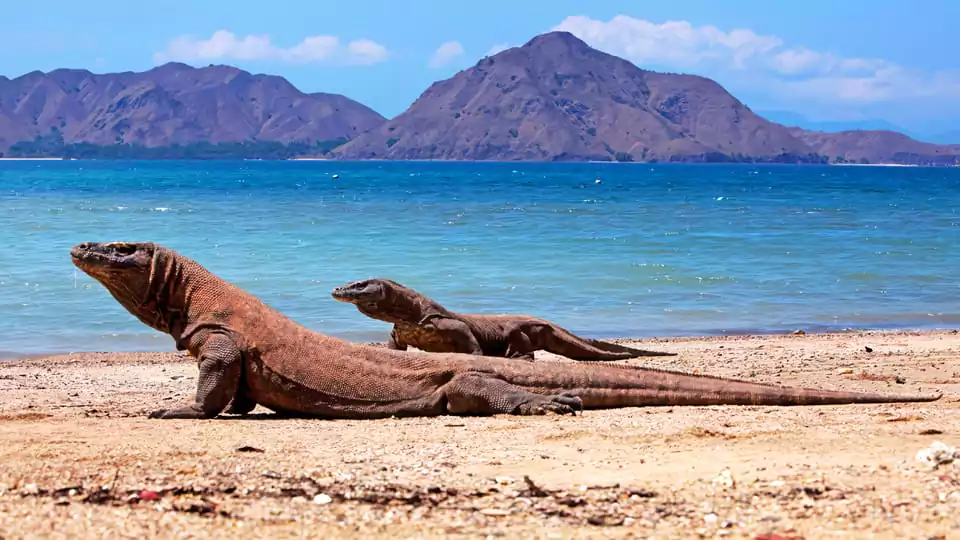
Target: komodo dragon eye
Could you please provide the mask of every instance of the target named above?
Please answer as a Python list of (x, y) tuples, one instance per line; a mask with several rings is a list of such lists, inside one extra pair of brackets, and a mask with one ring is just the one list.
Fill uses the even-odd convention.
[(119, 245), (117, 246), (113, 246), (113, 251), (118, 255), (125, 256), (134, 255), (137, 251), (137, 247), (133, 245)]

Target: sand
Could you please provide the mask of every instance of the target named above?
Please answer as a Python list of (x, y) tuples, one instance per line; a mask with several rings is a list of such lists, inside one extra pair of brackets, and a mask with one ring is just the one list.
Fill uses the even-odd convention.
[[(802, 407), (681, 407), (588, 411), (580, 417), (437, 418), (340, 421), (278, 419), (259, 407), (251, 417), (193, 421), (148, 420), (146, 412), (191, 399), (197, 370), (190, 358), (175, 353), (85, 353), (0, 363), (0, 538), (29, 537), (271, 537), (584, 537), (915, 538), (956, 537), (960, 532), (960, 465), (932, 468), (916, 460), (915, 454), (935, 441), (960, 445), (960, 334), (940, 331), (670, 339), (634, 341), (644, 347), (680, 352), (680, 357), (637, 359), (633, 363), (795, 385), (899, 393), (943, 391), (946, 396), (936, 403)], [(538, 361), (563, 361), (540, 352)]]

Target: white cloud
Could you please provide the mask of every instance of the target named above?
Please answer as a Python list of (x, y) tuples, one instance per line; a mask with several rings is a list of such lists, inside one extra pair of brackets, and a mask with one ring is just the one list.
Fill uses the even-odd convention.
[(493, 46), (489, 49), (485, 55), (487, 57), (493, 56), (511, 47), (508, 43), (501, 43)]
[(693, 67), (703, 61), (721, 60), (740, 67), (752, 57), (773, 50), (783, 43), (776, 37), (758, 35), (750, 30), (738, 29), (726, 33), (712, 26), (694, 27), (686, 21), (670, 21), (659, 24), (618, 14), (608, 22), (596, 20), (583, 16), (569, 16), (553, 29), (569, 31), (595, 47), (629, 59), (639, 64), (654, 62), (670, 64), (679, 67)]
[(378, 63), (387, 59), (389, 53), (385, 46), (368, 39), (353, 40), (349, 42), (346, 48), (348, 58), (351, 58), (351, 63), (363, 65), (368, 65)]
[(227, 30), (218, 30), (208, 39), (198, 39), (192, 36), (181, 36), (173, 39), (164, 51), (154, 54), (154, 62), (159, 63), (170, 61), (212, 61), (219, 60), (264, 61), (268, 60), (292, 63), (306, 63), (329, 62), (354, 65), (369, 65), (386, 60), (389, 54), (384, 46), (367, 39), (352, 40), (344, 46), (338, 37), (325, 35), (305, 37), (300, 43), (288, 48), (277, 46), (268, 35), (249, 35), (240, 37)]
[(439, 46), (429, 60), (428, 65), (431, 68), (436, 68), (443, 67), (464, 54), (464, 50), (461, 44), (457, 41), (447, 41)]
[(722, 30), (711, 25), (695, 26), (685, 21), (657, 23), (618, 14), (607, 22), (583, 16), (569, 16), (552, 30), (566, 30), (596, 48), (629, 60), (644, 68), (688, 72), (712, 77), (733, 89), (773, 93), (782, 101), (802, 104), (807, 99), (820, 103), (864, 105), (937, 97), (946, 100), (960, 98), (960, 74), (946, 71), (922, 72), (881, 59), (848, 57), (787, 44), (777, 36), (759, 34), (749, 29)]

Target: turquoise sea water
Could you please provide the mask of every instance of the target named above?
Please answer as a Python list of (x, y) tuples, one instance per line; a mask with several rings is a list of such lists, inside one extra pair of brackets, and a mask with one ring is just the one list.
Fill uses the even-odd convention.
[(148, 240), (168, 245), (253, 293), (307, 327), (350, 340), (384, 340), (389, 327), (329, 297), (333, 286), (374, 275), (391, 278), (421, 291), (454, 310), (470, 312), (522, 312), (545, 317), (576, 332), (595, 337), (791, 331), (805, 329), (954, 327), (960, 325), (956, 271), (960, 266), (960, 169), (717, 165), (262, 162), (0, 162), (0, 355), (91, 350), (173, 350), (173, 340), (142, 325), (69, 261), (68, 248), (81, 241)]

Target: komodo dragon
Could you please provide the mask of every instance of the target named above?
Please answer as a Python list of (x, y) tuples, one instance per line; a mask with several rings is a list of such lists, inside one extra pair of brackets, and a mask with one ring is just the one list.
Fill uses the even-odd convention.
[(258, 404), (286, 416), (363, 419), (412, 416), (508, 414), (575, 414), (576, 410), (638, 406), (721, 405), (800, 405), (934, 401), (942, 394), (900, 396), (793, 388), (620, 365), (579, 363), (540, 364), (462, 354), (397, 351), (351, 343), (306, 329), (241, 289), (212, 274), (194, 261), (155, 243), (86, 242), (71, 248), (73, 264), (101, 283), (120, 304), (149, 327), (172, 335), (179, 350), (188, 350), (198, 363), (199, 373), (195, 401), (188, 406), (151, 412), (149, 418), (212, 418), (225, 411), (234, 414), (247, 414)]
[(406, 350), (409, 345), (428, 352), (455, 352), (499, 357), (533, 359), (534, 351), (543, 350), (579, 361), (601, 361), (620, 360), (645, 356), (676, 356), (676, 353), (642, 350), (578, 336), (548, 321), (526, 315), (492, 314), (466, 314), (449, 311), (435, 301), (416, 291), (391, 280), (380, 278), (372, 278), (346, 284), (335, 288), (331, 294), (336, 300), (354, 304), (360, 312), (372, 318), (394, 324), (387, 345), (389, 349)]

